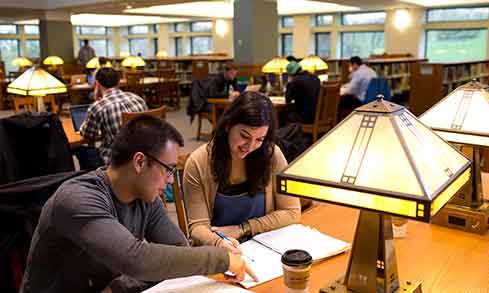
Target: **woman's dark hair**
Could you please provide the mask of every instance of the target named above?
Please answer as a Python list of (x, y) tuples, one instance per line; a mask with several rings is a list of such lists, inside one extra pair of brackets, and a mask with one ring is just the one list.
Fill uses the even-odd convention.
[(242, 124), (253, 127), (269, 126), (267, 133), (260, 147), (249, 154), (245, 157), (246, 175), (249, 186), (248, 194), (253, 195), (259, 191), (264, 189), (270, 179), (273, 154), (274, 154), (276, 123), (276, 115), (271, 101), (268, 97), (256, 92), (244, 92), (232, 102), (220, 118), (216, 127), (212, 134), (211, 140), (208, 146), (208, 150), (211, 154), (211, 164), (212, 172), (215, 182), (220, 181), (225, 184), (229, 184), (229, 178), (231, 170), (231, 154), (228, 139), (228, 131), (235, 125)]

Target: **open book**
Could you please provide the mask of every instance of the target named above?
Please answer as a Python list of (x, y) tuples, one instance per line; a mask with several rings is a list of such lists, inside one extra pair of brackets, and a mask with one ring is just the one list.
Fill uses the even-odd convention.
[(203, 276), (193, 276), (181, 278), (171, 279), (163, 281), (147, 290), (146, 290), (141, 293), (209, 293), (213, 292), (224, 293), (246, 293), (251, 291), (249, 291), (233, 285), (222, 282), (217, 281)]
[(246, 288), (250, 288), (283, 275), (281, 259), (282, 254), (291, 249), (301, 249), (307, 251), (312, 257), (315, 262), (341, 253), (347, 251), (351, 247), (349, 243), (334, 238), (324, 234), (312, 228), (304, 226), (300, 224), (293, 224), (286, 227), (254, 236), (251, 240), (245, 242), (240, 245), (245, 262), (249, 265), (258, 277), (259, 282), (255, 282), (248, 276), (241, 284)]

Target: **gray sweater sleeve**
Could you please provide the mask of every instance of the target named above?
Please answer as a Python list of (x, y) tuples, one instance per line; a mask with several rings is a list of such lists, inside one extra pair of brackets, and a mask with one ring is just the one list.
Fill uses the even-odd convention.
[(167, 211), (163, 206), (162, 200), (158, 197), (152, 205), (148, 223), (146, 230), (145, 237), (149, 242), (164, 244), (184, 246), (189, 246), (188, 242), (185, 236), (180, 229), (170, 218)]
[[(97, 194), (99, 191), (81, 187), (77, 190), (65, 190), (68, 194), (56, 201), (53, 213), (55, 228), (59, 233), (80, 247), (97, 260), (116, 272), (127, 275), (142, 281), (158, 281), (169, 278), (181, 277), (196, 274), (205, 275), (225, 272), (229, 265), (229, 259), (226, 250), (215, 247), (207, 247), (191, 248), (164, 244), (150, 243), (135, 238), (110, 212), (109, 203)], [(159, 233), (166, 233), (162, 229)]]

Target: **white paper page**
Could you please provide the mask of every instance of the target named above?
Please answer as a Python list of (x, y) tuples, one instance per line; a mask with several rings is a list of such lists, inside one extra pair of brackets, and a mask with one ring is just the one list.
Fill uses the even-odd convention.
[(209, 293), (213, 292), (218, 293), (242, 293), (251, 292), (240, 287), (210, 279), (206, 277), (202, 276), (193, 276), (189, 277), (181, 278), (167, 280), (163, 281), (147, 290), (143, 291), (143, 293)]
[(239, 284), (243, 285), (246, 288), (250, 288), (281, 276), (283, 275), (281, 259), (281, 255), (252, 240), (248, 240), (240, 245), (243, 254), (242, 258), (250, 267), (259, 279), (259, 282), (255, 282), (247, 275), (244, 281)]
[(329, 236), (309, 227), (299, 224), (294, 224), (276, 230), (261, 234), (255, 236), (253, 239), (270, 248), (283, 254), (286, 251), (292, 249), (301, 249), (307, 251), (312, 256), (314, 261), (316, 261), (338, 254), (350, 249), (350, 244), (335, 238)]

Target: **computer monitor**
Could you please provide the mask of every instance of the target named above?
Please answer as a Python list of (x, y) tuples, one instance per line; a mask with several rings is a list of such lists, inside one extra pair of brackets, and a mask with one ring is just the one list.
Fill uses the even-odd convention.
[(70, 108), (69, 108), (73, 125), (75, 132), (79, 132), (81, 127), (87, 116), (87, 111), (90, 105), (88, 104), (82, 104), (84, 105), (80, 105), (70, 106)]

